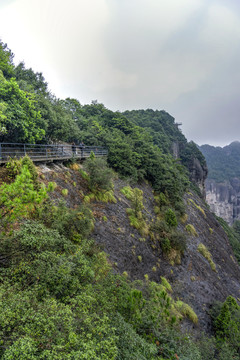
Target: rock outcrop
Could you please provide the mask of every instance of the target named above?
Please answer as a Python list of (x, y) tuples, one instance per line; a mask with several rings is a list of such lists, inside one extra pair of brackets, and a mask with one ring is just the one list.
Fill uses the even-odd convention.
[(200, 159), (194, 158), (192, 162), (192, 164), (189, 170), (190, 172), (190, 180), (198, 185), (204, 198), (205, 198), (206, 195), (205, 182), (207, 178), (208, 171), (207, 166), (202, 166), (199, 160)]
[(234, 221), (240, 219), (240, 179), (236, 178), (229, 180), (223, 183), (217, 183), (213, 180), (207, 178), (206, 185), (206, 200), (210, 207), (211, 211), (215, 213), (218, 216), (223, 218), (228, 224), (232, 225)]

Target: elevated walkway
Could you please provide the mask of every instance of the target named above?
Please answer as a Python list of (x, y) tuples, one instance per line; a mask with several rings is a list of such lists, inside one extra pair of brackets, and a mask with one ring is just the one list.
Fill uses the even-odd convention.
[(89, 157), (92, 151), (96, 157), (108, 156), (108, 149), (98, 146), (88, 146), (80, 147), (82, 146), (64, 144), (48, 145), (31, 144), (11, 143), (0, 143), (0, 164), (4, 164), (11, 158), (19, 158), (23, 157), (27, 155), (31, 158), (33, 162), (45, 162), (64, 161), (72, 159), (85, 159)]

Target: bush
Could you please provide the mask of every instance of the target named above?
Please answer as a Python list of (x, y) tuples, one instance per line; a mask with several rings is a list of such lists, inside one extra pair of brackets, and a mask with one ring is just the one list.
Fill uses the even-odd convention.
[(84, 205), (79, 206), (75, 209), (71, 209), (67, 208), (63, 201), (61, 202), (57, 208), (53, 209), (54, 213), (52, 223), (50, 226), (55, 229), (61, 234), (72, 240), (78, 241), (86, 237), (90, 234), (94, 227), (94, 218), (90, 209), (89, 209)]
[(126, 197), (128, 199), (131, 201), (131, 207), (133, 210), (136, 218), (137, 217), (138, 217), (139, 212), (144, 208), (143, 203), (143, 191), (138, 188), (133, 188), (133, 189), (129, 186), (127, 186), (123, 188), (122, 187), (121, 191)]
[(142, 337), (137, 334), (133, 326), (127, 323), (119, 313), (114, 320), (113, 325), (116, 329), (116, 334), (118, 337), (117, 343), (118, 351), (118, 355), (116, 360), (121, 360), (125, 359), (130, 360), (150, 360), (154, 358), (157, 354), (157, 349), (156, 345), (150, 344)]
[(213, 271), (216, 271), (216, 266), (212, 259), (212, 256), (208, 249), (206, 248), (204, 244), (200, 243), (198, 246), (198, 250), (206, 259), (209, 263)]
[(214, 320), (214, 326), (217, 338), (223, 342), (227, 340), (233, 347), (236, 351), (240, 351), (240, 307), (237, 303), (236, 299), (231, 296), (228, 296), (225, 302), (221, 306), (219, 314)]
[(16, 176), (15, 182), (8, 184), (4, 183), (0, 188), (1, 205), (0, 212), (0, 225), (6, 226), (21, 219), (25, 217), (29, 217), (33, 216), (36, 211), (37, 207), (41, 205), (48, 197), (47, 193), (48, 189), (43, 186), (38, 189), (35, 188), (30, 171), (28, 169), (27, 165), (23, 165), (20, 174)]
[(175, 230), (175, 231), (171, 233), (170, 238), (171, 247), (179, 251), (182, 255), (186, 249), (187, 246), (186, 241), (186, 236), (182, 233), (178, 231)]
[(178, 223), (176, 216), (173, 210), (169, 208), (165, 213), (164, 216), (166, 223), (171, 227), (177, 227)]
[(192, 224), (188, 224), (185, 226), (185, 230), (190, 234), (193, 236), (198, 236), (198, 235), (195, 228)]
[(161, 245), (162, 251), (167, 254), (168, 253), (169, 253), (172, 247), (171, 246), (170, 240), (167, 238), (162, 238), (160, 243)]
[(11, 158), (6, 164), (7, 171), (10, 178), (15, 179), (16, 176), (20, 174), (22, 165), (22, 163), (21, 159), (13, 158)]
[(112, 170), (108, 167), (106, 162), (104, 159), (100, 158), (90, 158), (85, 162), (85, 166), (88, 172), (89, 176), (89, 184), (90, 190), (94, 192), (99, 191), (107, 191), (112, 190), (113, 186), (112, 180), (113, 176), (113, 174)]
[(62, 189), (62, 192), (61, 192), (64, 197), (66, 197), (68, 194), (68, 189)]

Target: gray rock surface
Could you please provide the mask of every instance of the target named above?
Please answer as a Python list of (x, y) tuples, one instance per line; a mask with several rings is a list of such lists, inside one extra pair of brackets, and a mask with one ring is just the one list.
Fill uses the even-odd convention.
[(206, 185), (206, 200), (210, 207), (211, 211), (215, 213), (216, 215), (221, 217), (231, 225), (232, 225), (234, 221), (240, 219), (240, 179), (235, 178), (223, 183), (217, 183), (213, 180), (207, 178)]

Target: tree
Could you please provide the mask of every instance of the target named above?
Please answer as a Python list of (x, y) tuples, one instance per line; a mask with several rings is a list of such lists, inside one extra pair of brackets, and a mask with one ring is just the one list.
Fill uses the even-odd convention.
[(0, 69), (5, 77), (8, 79), (15, 75), (14, 74), (13, 58), (14, 56), (10, 49), (8, 49), (7, 44), (4, 44), (0, 39)]
[(6, 132), (0, 136), (1, 141), (10, 142), (27, 142), (34, 143), (37, 141), (41, 140), (45, 133), (44, 129), (40, 128), (41, 117), (40, 113), (36, 110), (35, 106), (36, 104), (34, 95), (26, 92), (20, 89), (17, 83), (13, 78), (9, 80), (5, 79), (2, 72), (0, 71), (0, 125), (6, 129)]
[(0, 211), (0, 226), (6, 226), (20, 218), (27, 216), (33, 212), (37, 206), (43, 202), (47, 197), (47, 189), (44, 187), (40, 187), (37, 191), (35, 188), (34, 183), (32, 180), (32, 176), (26, 164), (22, 166), (21, 172), (16, 178), (14, 182), (9, 184), (4, 183), (0, 188), (0, 196), (1, 200)]
[(87, 170), (89, 174), (89, 186), (92, 191), (108, 191), (112, 189), (113, 188), (112, 179), (113, 175), (112, 171), (107, 165), (105, 160), (101, 158), (97, 158), (93, 157), (88, 160), (87, 160), (85, 165)]

